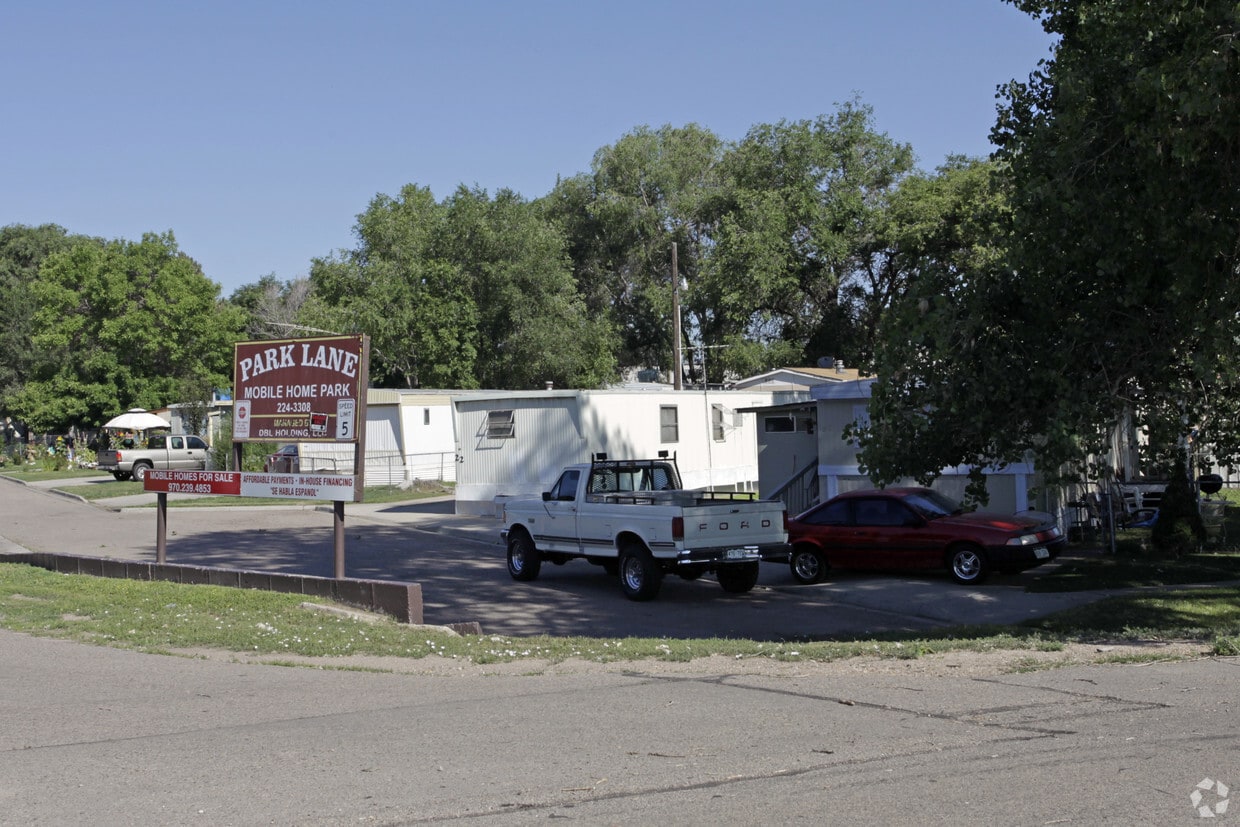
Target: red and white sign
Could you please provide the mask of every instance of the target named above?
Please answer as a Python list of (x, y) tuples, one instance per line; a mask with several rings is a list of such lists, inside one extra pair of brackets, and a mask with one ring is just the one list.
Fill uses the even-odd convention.
[(350, 475), (312, 474), (276, 474), (226, 471), (149, 470), (144, 477), (144, 490), (151, 492), (220, 495), (336, 501), (354, 501), (358, 477)]
[(262, 340), (236, 343), (234, 367), (234, 441), (312, 441), (357, 442), (360, 421), (364, 421), (369, 352), (368, 337), (357, 335), (290, 340)]
[(240, 495), (242, 485), (240, 472), (184, 470), (148, 470), (144, 477), (144, 490), (150, 492), (226, 495)]

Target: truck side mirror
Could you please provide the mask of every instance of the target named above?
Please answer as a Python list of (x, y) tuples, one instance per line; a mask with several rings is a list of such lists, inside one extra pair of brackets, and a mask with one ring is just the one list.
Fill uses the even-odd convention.
[(552, 500), (552, 494), (548, 491), (543, 491), (542, 494), (542, 499), (545, 503)]

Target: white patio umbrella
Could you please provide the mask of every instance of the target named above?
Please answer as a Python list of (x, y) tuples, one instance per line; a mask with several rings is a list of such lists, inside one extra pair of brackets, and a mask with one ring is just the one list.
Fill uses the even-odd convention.
[(115, 429), (141, 431), (162, 428), (171, 428), (171, 424), (159, 416), (140, 408), (132, 408), (125, 413), (113, 418), (104, 424), (104, 429)]

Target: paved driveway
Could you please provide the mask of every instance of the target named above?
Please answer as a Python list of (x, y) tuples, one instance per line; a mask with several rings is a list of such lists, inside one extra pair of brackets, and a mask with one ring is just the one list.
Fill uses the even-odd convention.
[[(1099, 598), (1099, 594), (1030, 594), (1023, 590), (1030, 574), (997, 577), (979, 588), (960, 587), (943, 575), (917, 577), (837, 572), (830, 582), (811, 586), (795, 585), (785, 565), (765, 564), (758, 586), (747, 595), (727, 595), (709, 576), (693, 582), (667, 577), (658, 600), (641, 604), (625, 600), (615, 579), (583, 561), (544, 566), (537, 582), (516, 584), (508, 575), (496, 520), (454, 516), (450, 499), (431, 502), (346, 506), (346, 574), (351, 577), (400, 580), (422, 584), (426, 623), (479, 622), (485, 632), (521, 635), (536, 634), (605, 636), (730, 637), (763, 640), (866, 636), (882, 632), (916, 633), (957, 624), (1012, 623)], [(168, 508), (168, 562), (330, 576), (333, 572), (333, 519), (330, 511), (298, 506), (252, 508)], [(155, 511), (132, 502), (120, 511), (1, 480), (0, 541), (37, 551), (66, 552), (129, 559), (155, 559)], [(137, 498), (151, 503), (154, 494)]]

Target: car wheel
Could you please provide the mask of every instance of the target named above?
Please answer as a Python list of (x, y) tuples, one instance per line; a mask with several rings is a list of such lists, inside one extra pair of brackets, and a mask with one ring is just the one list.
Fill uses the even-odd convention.
[(537, 578), (541, 567), (542, 558), (529, 534), (521, 530), (512, 532), (508, 540), (507, 559), (508, 570), (513, 579), (519, 581), (531, 581)]
[(755, 585), (759, 576), (759, 562), (755, 562), (723, 566), (718, 569), (716, 575), (719, 584), (726, 592), (737, 594), (749, 592)]
[(131, 474), (127, 472), (123, 472), (118, 470), (119, 471), (112, 471), (111, 473), (115, 480), (120, 481), (125, 481), (130, 479)]
[(132, 475), (133, 479), (139, 482), (144, 481), (147, 471), (153, 467), (147, 463), (135, 463), (132, 467)]
[(621, 549), (619, 560), (620, 583), (625, 596), (634, 601), (645, 601), (653, 599), (659, 593), (663, 574), (650, 553), (644, 546), (636, 543), (629, 543)]
[(974, 546), (958, 546), (949, 552), (949, 569), (954, 580), (961, 584), (968, 585), (980, 583), (984, 580), (988, 572), (988, 567), (982, 550)]
[(825, 555), (821, 549), (808, 545), (794, 547), (790, 560), (790, 568), (794, 579), (803, 584), (813, 584), (818, 583), (825, 579), (829, 566)]

